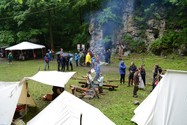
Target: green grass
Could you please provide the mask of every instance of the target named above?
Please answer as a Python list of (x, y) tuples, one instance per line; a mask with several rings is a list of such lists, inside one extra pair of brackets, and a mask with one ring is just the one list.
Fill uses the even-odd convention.
[[(154, 64), (158, 64), (164, 69), (187, 70), (187, 58), (177, 57), (168, 57), (166, 58), (149, 55), (132, 55), (128, 57), (124, 57), (124, 60), (127, 67), (131, 66), (130, 65), (131, 61), (134, 61), (137, 66), (140, 66), (144, 62), (147, 75), (146, 74), (147, 85), (148, 83), (146, 90), (138, 90), (138, 98), (133, 98), (132, 93), (133, 87), (127, 87), (127, 74), (126, 77), (126, 85), (119, 85), (119, 82), (114, 82), (111, 84), (117, 84), (120, 86), (114, 91), (109, 91), (105, 88), (104, 91), (105, 95), (101, 95), (100, 99), (95, 98), (90, 100), (88, 99), (82, 99), (85, 101), (94, 106), (98, 108), (117, 125), (135, 125), (130, 120), (134, 114), (132, 113), (137, 106), (133, 104), (135, 100), (139, 101), (141, 103), (147, 96), (150, 92), (151, 88), (152, 75), (152, 71), (154, 67)], [(13, 62), (13, 64), (8, 64), (6, 60), (0, 60), (0, 81), (20, 81), (23, 77), (27, 77), (32, 76), (37, 73), (39, 69), (43, 71), (44, 65), (43, 60), (16, 61)], [(29, 108), (28, 114), (24, 117), (24, 121), (28, 121), (44, 108), (46, 106), (50, 103), (49, 102), (43, 101), (41, 97), (45, 94), (51, 92), (52, 87), (39, 83), (32, 81), (28, 81), (29, 85), (29, 89), (31, 94), (36, 102), (37, 106), (36, 108)], [(105, 80), (109, 80), (114, 79), (114, 80), (119, 79), (118, 64), (119, 66), (119, 59), (113, 56), (111, 65), (103, 65), (101, 68), (105, 78)], [(74, 71), (77, 73), (73, 76), (80, 78), (85, 75), (89, 69), (86, 67), (74, 67)], [(74, 79), (70, 79), (66, 86), (67, 91), (71, 92), (70, 87), (71, 84), (81, 86), (78, 83), (79, 80)], [(57, 70), (57, 65), (56, 61), (50, 62), (50, 70)]]

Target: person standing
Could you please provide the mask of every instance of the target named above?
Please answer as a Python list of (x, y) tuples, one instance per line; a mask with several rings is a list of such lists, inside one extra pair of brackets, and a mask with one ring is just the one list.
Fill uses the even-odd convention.
[(137, 98), (138, 97), (137, 93), (139, 88), (138, 85), (139, 87), (139, 70), (137, 68), (136, 70), (133, 77), (134, 86), (133, 93), (133, 97)]
[(120, 77), (120, 84), (124, 84), (125, 82), (125, 78), (126, 70), (126, 66), (124, 62), (125, 61), (120, 61), (119, 69)]
[(100, 67), (100, 63), (99, 59), (97, 59), (96, 64), (94, 69), (96, 74), (95, 73), (94, 81), (95, 81), (99, 78), (101, 70)]
[(135, 62), (131, 62), (131, 64), (129, 68), (129, 75), (128, 82), (128, 86), (133, 85), (133, 82), (134, 74), (137, 68), (135, 64), (133, 63)]
[(88, 66), (86, 67), (90, 67), (91, 63), (91, 57), (89, 52), (87, 52), (86, 59), (85, 60), (85, 64)]
[(8, 62), (9, 60), (8, 64), (12, 64), (13, 58), (12, 54), (13, 53), (9, 52), (8, 57)]
[(50, 49), (48, 49), (48, 56), (50, 61), (54, 60), (52, 58), (52, 53)]
[(61, 55), (60, 59), (61, 57), (61, 71), (65, 72), (66, 59), (67, 58)]
[[(162, 72), (162, 68), (158, 65), (156, 63), (153, 71), (153, 77), (152, 90), (151, 91), (156, 87), (155, 82), (158, 80), (159, 82), (160, 79), (160, 77), (159, 77)], [(158, 78), (159, 78), (159, 79), (158, 79)]]
[(58, 54), (57, 57), (57, 63), (58, 69), (57, 67), (58, 71), (62, 70), (60, 69), (61, 65), (61, 61), (62, 61), (60, 57), (60, 54)]
[(109, 62), (108, 62), (110, 65), (111, 61), (111, 51), (112, 50), (108, 49), (109, 55)]
[(75, 54), (75, 58), (76, 66), (78, 67), (79, 60), (79, 56), (76, 52)]
[(69, 63), (71, 68), (71, 71), (73, 71), (73, 58), (72, 55), (69, 59)]
[(142, 79), (144, 83), (144, 86), (146, 86), (146, 71), (144, 67), (143, 66), (142, 64), (140, 67), (140, 72)]
[(52, 61), (55, 57), (55, 53), (53, 49), (51, 49), (52, 57)]
[(47, 52), (44, 58), (45, 65), (44, 70), (46, 70), (47, 66), (49, 71), (49, 63), (50, 61), (48, 53)]

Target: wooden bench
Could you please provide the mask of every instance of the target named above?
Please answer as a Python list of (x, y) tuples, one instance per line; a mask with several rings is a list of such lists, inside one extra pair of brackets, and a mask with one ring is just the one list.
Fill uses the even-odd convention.
[(88, 89), (87, 88), (83, 88), (78, 86), (70, 85), (72, 92), (73, 96), (75, 93), (75, 91), (82, 93), (86, 92)]
[(103, 87), (109, 87), (107, 88), (111, 91), (116, 89), (114, 88), (118, 88), (118, 85), (107, 84), (103, 84)]
[[(81, 98), (85, 97), (83, 98), (90, 98), (88, 99), (94, 98), (96, 94), (95, 95), (95, 91), (87, 88), (82, 88), (78, 86), (70, 85), (72, 92), (73, 95), (75, 95), (75, 91), (81, 93)], [(99, 98), (99, 95), (96, 96)]]
[[(104, 83), (106, 84), (103, 84), (103, 87), (108, 87), (108, 88), (110, 91), (116, 89), (114, 88), (118, 88), (118, 85), (108, 84)], [(79, 81), (79, 84), (83, 84), (86, 85), (86, 82), (84, 81)]]
[(79, 80), (86, 80), (86, 78), (73, 77), (70, 79)]

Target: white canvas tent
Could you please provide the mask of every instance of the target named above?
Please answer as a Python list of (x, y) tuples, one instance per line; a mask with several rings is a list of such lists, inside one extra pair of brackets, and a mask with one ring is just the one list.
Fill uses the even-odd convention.
[(18, 102), (18, 100), (20, 96), (23, 85), (24, 84), (20, 84), (20, 82), (0, 82), (0, 100), (1, 98), (0, 105), (0, 125), (10, 125), (12, 121), (12, 119), (14, 115), (15, 110)]
[[(27, 94), (28, 90), (27, 92), (28, 87), (26, 81), (27, 80), (32, 80), (43, 83), (49, 85), (59, 86), (64, 87), (65, 85), (68, 81), (74, 74), (76, 72), (63, 72), (51, 71), (47, 71), (43, 72), (41, 71), (32, 77), (26, 77), (22, 80), (18, 82), (0, 82), (0, 99), (3, 101), (0, 101), (0, 125), (10, 125), (16, 109), (18, 103), (19, 104), (27, 104), (30, 106), (37, 106), (32, 98), (32, 96), (31, 94), (28, 98)], [(39, 73), (39, 78), (38, 76)]]
[(139, 125), (187, 125), (187, 71), (180, 71), (168, 70), (157, 86), (147, 98), (136, 108), (134, 112), (135, 114), (131, 120)]
[(16, 45), (6, 48), (5, 50), (27, 50), (40, 49), (45, 48), (45, 46), (41, 45), (28, 42), (23, 42), (21, 43), (20, 43)]
[(23, 85), (21, 93), (19, 99), (18, 104), (25, 104), (29, 106), (34, 107), (36, 106), (36, 102), (35, 104), (33, 97), (32, 99), (32, 94), (31, 96), (29, 92), (28, 94), (29, 89), (28, 86), (28, 82), (27, 84), (25, 79), (24, 78), (21, 82), (23, 83)]
[(115, 123), (114, 123), (108, 118), (98, 109), (85, 102), (71, 94), (66, 91), (65, 91), (60, 95), (43, 110), (36, 116), (27, 123), (27, 125), (71, 125), (115, 125)]

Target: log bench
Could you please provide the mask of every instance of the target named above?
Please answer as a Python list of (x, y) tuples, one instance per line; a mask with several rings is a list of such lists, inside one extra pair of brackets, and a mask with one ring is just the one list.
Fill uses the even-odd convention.
[[(107, 83), (103, 84), (103, 87), (107, 87), (110, 91), (115, 90), (115, 88), (118, 88), (118, 85), (106, 84)], [(84, 81), (79, 81), (79, 84), (83, 84), (86, 85), (86, 82)]]
[(116, 89), (114, 88), (118, 88), (118, 85), (105, 84), (103, 84), (103, 87), (109, 87), (107, 88), (111, 91)]
[(86, 92), (88, 89), (87, 88), (83, 88), (78, 86), (70, 85), (72, 92), (73, 96), (75, 93), (75, 91), (82, 93)]
[[(72, 92), (73, 95), (75, 95), (75, 91), (78, 92), (82, 93), (81, 94), (81, 98), (85, 97), (83, 98), (90, 98), (88, 99), (94, 98), (96, 94), (95, 95), (95, 91), (87, 88), (82, 88), (78, 86), (70, 85)], [(99, 95), (96, 96), (99, 98)]]

